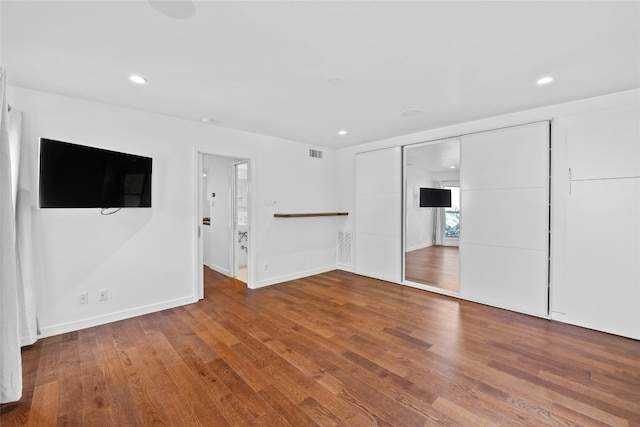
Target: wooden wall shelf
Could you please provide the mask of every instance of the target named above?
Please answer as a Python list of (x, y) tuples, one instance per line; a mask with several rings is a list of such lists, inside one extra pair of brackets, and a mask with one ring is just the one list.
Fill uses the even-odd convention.
[(346, 212), (324, 212), (322, 213), (289, 213), (285, 214), (281, 213), (275, 213), (273, 217), (280, 218), (290, 218), (313, 217), (337, 216), (346, 216), (349, 214)]

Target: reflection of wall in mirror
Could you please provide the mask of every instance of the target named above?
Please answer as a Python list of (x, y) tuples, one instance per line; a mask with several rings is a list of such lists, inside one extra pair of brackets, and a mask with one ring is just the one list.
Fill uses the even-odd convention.
[(419, 197), (420, 187), (428, 187), (432, 185), (433, 180), (432, 173), (418, 167), (412, 166), (407, 166), (406, 173), (407, 184), (406, 189), (407, 193), (406, 200), (406, 250), (409, 251), (431, 246), (432, 242), (433, 214), (433, 209), (419, 208)]

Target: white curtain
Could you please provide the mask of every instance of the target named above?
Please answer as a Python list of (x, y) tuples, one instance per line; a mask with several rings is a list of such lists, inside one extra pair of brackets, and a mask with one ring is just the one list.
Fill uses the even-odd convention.
[(31, 219), (32, 209), (32, 197), (31, 193), (29, 159), (28, 147), (22, 144), (22, 112), (12, 109), (9, 113), (9, 134), (10, 146), (18, 153), (12, 157), (15, 162), (11, 164), (17, 172), (12, 174), (18, 178), (13, 187), (13, 191), (16, 225), (16, 236), (18, 271), (18, 297), (20, 346), (32, 345), (38, 338), (33, 271), (32, 223)]
[[(445, 214), (445, 208), (434, 208), (433, 233), (433, 245), (443, 245), (444, 241), (445, 221), (446, 221)], [(433, 181), (432, 184), (433, 188), (442, 188), (441, 181)]]
[(27, 153), (21, 149), (21, 131), (22, 113), (15, 110), (9, 112), (6, 96), (6, 75), (4, 69), (0, 69), (0, 250), (0, 402), (4, 403), (19, 400), (22, 394), (22, 374), (20, 346), (32, 344), (37, 338), (34, 291), (33, 290), (31, 248), (31, 212), (29, 176)]

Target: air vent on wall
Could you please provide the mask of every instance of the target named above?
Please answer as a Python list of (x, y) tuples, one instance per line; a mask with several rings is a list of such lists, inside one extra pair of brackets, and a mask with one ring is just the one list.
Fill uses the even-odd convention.
[(319, 150), (309, 149), (309, 157), (315, 158), (319, 158), (319, 159), (323, 158), (323, 152)]
[(338, 239), (337, 258), (338, 264), (351, 267), (352, 265), (352, 231), (338, 231)]

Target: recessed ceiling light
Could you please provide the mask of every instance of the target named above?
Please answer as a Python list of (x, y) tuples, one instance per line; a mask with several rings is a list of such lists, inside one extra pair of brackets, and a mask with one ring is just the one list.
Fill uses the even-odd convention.
[(450, 166), (450, 169), (454, 169), (457, 167), (455, 166)]
[(340, 76), (335, 76), (328, 79), (328, 82), (333, 85), (339, 85), (343, 83), (344, 83), (344, 78)]
[(337, 133), (340, 135), (346, 135), (347, 133), (347, 131), (345, 130), (341, 130)]
[(201, 122), (205, 124), (213, 124), (217, 122), (213, 119), (206, 117), (201, 119)]
[(147, 83), (147, 79), (145, 77), (138, 75), (131, 75), (129, 78), (131, 82), (142, 85), (143, 84)]
[(550, 83), (554, 80), (553, 77), (549, 76), (546, 76), (541, 78), (537, 81), (537, 85), (546, 85)]
[(402, 112), (401, 115), (407, 117), (415, 116), (419, 115), (423, 113), (423, 111), (419, 109), (409, 109)]

